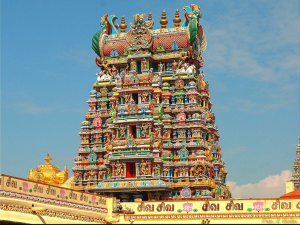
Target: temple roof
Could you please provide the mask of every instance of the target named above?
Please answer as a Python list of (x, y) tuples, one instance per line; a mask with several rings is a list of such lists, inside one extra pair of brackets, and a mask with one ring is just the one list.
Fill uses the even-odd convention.
[(280, 197), (281, 198), (285, 198), (289, 199), (294, 198), (300, 198), (300, 189), (296, 189), (298, 190), (295, 190), (291, 192), (285, 194)]
[(59, 186), (65, 182), (68, 178), (68, 171), (66, 167), (65, 166), (63, 171), (60, 171), (58, 167), (50, 163), (51, 159), (48, 151), (46, 159), (43, 159), (47, 162), (44, 164), (36, 166), (38, 167), (34, 170), (33, 168), (29, 171), (28, 178), (26, 179), (42, 183), (50, 184)]

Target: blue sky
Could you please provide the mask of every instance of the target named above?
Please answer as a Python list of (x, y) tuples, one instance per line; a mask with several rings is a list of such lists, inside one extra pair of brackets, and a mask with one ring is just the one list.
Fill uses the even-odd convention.
[[(205, 63), (203, 70), (210, 85), (211, 98), (221, 138), (220, 143), (228, 172), (227, 180), (236, 193), (236, 197), (259, 197), (266, 185), (265, 180), (273, 184), (279, 182), (281, 186), (271, 186), (278, 191), (265, 193), (266, 197), (275, 197), (284, 193), (284, 181), (290, 179), (299, 133), (299, 81), (300, 63), (299, 54), (300, 48), (299, 1), (171, 1), (144, 0), (132, 1), (89, 1), (16, 1), (1, 0), (1, 173), (25, 178), (31, 168), (43, 163), (48, 151), (54, 163), (61, 169), (66, 165), (70, 174), (80, 141), (79, 135), (80, 123), (88, 110), (87, 100), (98, 69), (94, 62), (95, 55), (91, 47), (91, 40), (94, 33), (100, 29), (100, 18), (105, 14), (115, 14), (119, 19), (115, 22), (120, 23), (121, 16), (125, 15), (127, 26), (133, 21), (132, 14), (153, 12), (154, 29), (160, 27), (159, 21), (163, 10), (166, 10), (168, 22), (167, 27), (173, 27), (173, 20), (177, 7), (180, 11), (182, 21), (184, 13), (182, 7), (193, 3), (201, 6), (202, 16), (201, 22), (208, 41), (207, 49), (204, 53)], [(244, 188), (241, 195), (236, 192)]]

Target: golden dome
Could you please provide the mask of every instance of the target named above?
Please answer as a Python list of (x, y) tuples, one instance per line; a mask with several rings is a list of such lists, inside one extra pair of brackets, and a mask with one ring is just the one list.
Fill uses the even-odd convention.
[(68, 170), (65, 166), (63, 171), (60, 171), (59, 168), (54, 165), (53, 165), (49, 162), (52, 160), (49, 155), (49, 151), (46, 158), (45, 159), (46, 163), (38, 166), (35, 171), (33, 168), (29, 171), (28, 178), (26, 179), (33, 181), (41, 183), (55, 185), (59, 186), (63, 184), (68, 178)]

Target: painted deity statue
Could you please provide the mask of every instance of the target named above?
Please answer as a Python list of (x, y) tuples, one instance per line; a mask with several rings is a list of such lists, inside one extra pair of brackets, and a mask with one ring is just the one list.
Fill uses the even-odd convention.
[(148, 175), (148, 171), (147, 164), (145, 161), (146, 160), (142, 160), (140, 164), (140, 170), (139, 168), (140, 175)]
[(116, 176), (123, 176), (123, 167), (122, 162), (121, 164), (119, 160), (118, 160), (115, 166), (116, 166), (116, 174), (115, 172)]
[(141, 62), (141, 69), (142, 71), (146, 71), (147, 69), (147, 61), (144, 57), (143, 60)]

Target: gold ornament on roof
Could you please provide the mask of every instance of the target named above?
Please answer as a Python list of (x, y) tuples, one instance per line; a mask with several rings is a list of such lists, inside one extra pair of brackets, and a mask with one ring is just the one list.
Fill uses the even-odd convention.
[(166, 17), (167, 19), (165, 10), (163, 10), (161, 20), (160, 19), (161, 28), (166, 28), (166, 24), (168, 23), (168, 19), (167, 21)]
[(65, 166), (63, 171), (60, 171), (57, 166), (50, 164), (51, 159), (48, 151), (47, 156), (44, 160), (46, 161), (46, 163), (38, 166), (35, 171), (33, 168), (29, 171), (27, 179), (33, 181), (41, 183), (53, 185), (60, 186), (66, 181), (68, 180), (68, 170)]
[(125, 23), (125, 17), (123, 14), (121, 21), (121, 25), (119, 26), (121, 29), (121, 33), (125, 33), (125, 31), (127, 27), (127, 25)]
[(179, 16), (179, 10), (177, 9), (176, 8), (175, 17), (173, 20), (175, 27), (179, 27), (180, 25), (181, 20)]
[[(152, 21), (152, 14), (153, 13), (149, 12), (148, 17), (148, 21)], [(154, 24), (154, 21), (152, 24), (148, 29), (152, 29), (152, 28)]]

